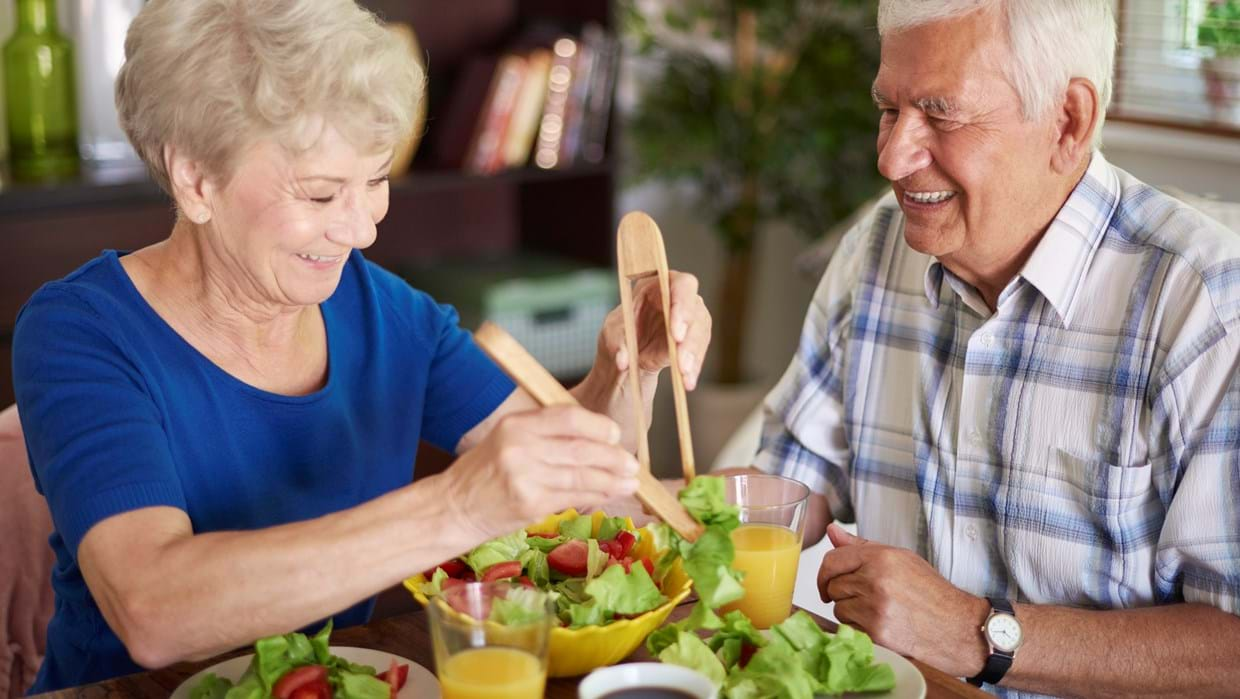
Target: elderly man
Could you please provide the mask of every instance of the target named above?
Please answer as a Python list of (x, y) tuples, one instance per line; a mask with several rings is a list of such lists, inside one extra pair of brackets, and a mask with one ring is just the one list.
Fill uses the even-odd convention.
[(833, 549), (822, 561), (818, 586), (840, 620), (864, 629), (882, 644), (1010, 696), (1229, 693), (1240, 691), (1240, 321), (1240, 237), (1109, 164), (1095, 148), (1111, 88), (1115, 27), (1108, 0), (880, 0), (878, 21), (883, 59), (872, 91), (879, 112), (878, 166), (894, 191), (844, 239), (809, 308), (799, 352), (771, 396), (757, 468), (803, 480), (817, 493), (809, 537), (818, 537), (829, 520), (857, 521), (860, 539), (830, 526)]

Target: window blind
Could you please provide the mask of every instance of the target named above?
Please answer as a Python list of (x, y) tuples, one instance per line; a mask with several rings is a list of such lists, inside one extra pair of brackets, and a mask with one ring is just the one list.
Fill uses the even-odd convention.
[(1119, 28), (1115, 92), (1109, 116), (1113, 118), (1158, 122), (1179, 126), (1196, 127), (1240, 133), (1240, 0), (1116, 0)]

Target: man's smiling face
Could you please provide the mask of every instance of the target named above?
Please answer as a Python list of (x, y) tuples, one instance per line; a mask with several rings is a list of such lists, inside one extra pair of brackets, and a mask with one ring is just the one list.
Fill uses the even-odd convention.
[(910, 247), (950, 263), (954, 259), (966, 267), (980, 267), (1011, 255), (1047, 222), (1039, 219), (1055, 186), (1051, 165), (1054, 125), (1050, 118), (1025, 120), (1020, 99), (1003, 70), (1010, 54), (1001, 10), (991, 9), (890, 34), (883, 39), (880, 70), (874, 84), (874, 100), (881, 113), (878, 141), (878, 170), (889, 179), (906, 217), (905, 237)]

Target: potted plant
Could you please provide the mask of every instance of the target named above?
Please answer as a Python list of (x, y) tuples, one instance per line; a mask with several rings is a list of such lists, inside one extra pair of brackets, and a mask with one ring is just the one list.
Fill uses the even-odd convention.
[(1210, 51), (1202, 60), (1202, 66), (1207, 86), (1207, 96), (1214, 109), (1215, 118), (1219, 121), (1240, 125), (1240, 0), (1212, 0), (1207, 5), (1204, 17), (1198, 27), (1198, 45)]
[[(715, 321), (715, 374), (702, 379), (730, 386), (741, 385), (750, 379), (742, 349), (751, 313), (749, 302), (755, 267), (755, 244), (765, 228), (777, 222), (789, 224), (810, 237), (820, 236), (876, 193), (883, 183), (873, 164), (877, 119), (869, 91), (879, 63), (879, 44), (873, 29), (876, 0), (677, 0), (631, 0), (623, 6), (628, 31), (636, 40), (639, 59), (651, 69), (624, 130), (632, 149), (633, 174), (637, 179), (692, 180), (699, 194), (698, 207), (708, 218), (726, 252), (721, 286), (711, 306)], [(752, 392), (741, 402), (744, 416), (761, 395)], [(695, 442), (708, 457), (712, 452), (695, 427)], [(723, 419), (725, 433), (741, 421), (734, 417)], [(702, 419), (695, 407), (695, 426), (717, 421)]]

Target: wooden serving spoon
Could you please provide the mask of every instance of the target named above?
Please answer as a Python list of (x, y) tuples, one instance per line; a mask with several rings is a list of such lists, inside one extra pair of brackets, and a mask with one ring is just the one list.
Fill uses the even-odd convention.
[[(475, 343), (542, 406), (578, 405), (577, 400), (509, 334), (497, 325), (485, 321), (474, 334)], [(668, 524), (682, 537), (694, 542), (704, 529), (662, 484), (652, 476), (647, 465), (638, 472), (639, 488), (636, 496), (653, 514)]]

